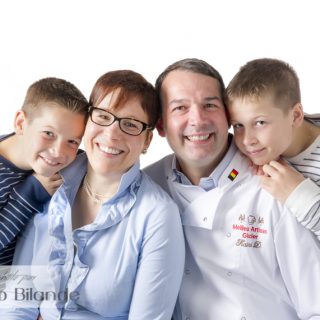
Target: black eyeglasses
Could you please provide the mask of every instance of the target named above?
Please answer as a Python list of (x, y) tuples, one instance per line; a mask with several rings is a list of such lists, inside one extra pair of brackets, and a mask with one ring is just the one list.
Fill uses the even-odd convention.
[(135, 119), (129, 118), (120, 118), (116, 116), (110, 112), (103, 109), (97, 108), (90, 105), (89, 111), (90, 119), (96, 124), (102, 126), (108, 126), (112, 125), (115, 121), (119, 121), (119, 128), (125, 133), (133, 136), (137, 136), (141, 134), (145, 130), (153, 130), (153, 127), (145, 123)]

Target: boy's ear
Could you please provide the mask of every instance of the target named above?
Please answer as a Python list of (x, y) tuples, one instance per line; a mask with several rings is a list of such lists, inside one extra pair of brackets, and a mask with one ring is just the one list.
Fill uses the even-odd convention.
[(18, 110), (16, 113), (14, 120), (14, 127), (15, 133), (19, 135), (23, 134), (23, 129), (25, 125), (26, 121), (27, 121), (25, 112), (21, 110)]
[(297, 103), (293, 106), (292, 110), (293, 116), (293, 126), (296, 127), (300, 127), (302, 124), (304, 119), (304, 115), (303, 108), (301, 104), (302, 103)]
[(157, 123), (156, 126), (156, 130), (157, 128), (158, 133), (161, 137), (165, 137), (165, 132), (163, 126), (163, 122), (162, 118), (160, 118)]

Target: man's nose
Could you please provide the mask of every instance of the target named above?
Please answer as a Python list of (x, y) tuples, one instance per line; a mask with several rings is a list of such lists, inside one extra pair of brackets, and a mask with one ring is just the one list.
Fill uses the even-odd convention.
[(199, 106), (200, 105), (195, 105), (191, 107), (189, 113), (189, 122), (194, 125), (201, 124), (205, 121), (206, 118), (204, 109)]

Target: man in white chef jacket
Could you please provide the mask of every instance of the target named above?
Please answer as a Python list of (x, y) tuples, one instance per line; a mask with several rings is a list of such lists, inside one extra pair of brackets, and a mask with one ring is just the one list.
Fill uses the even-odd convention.
[(174, 320), (275, 320), (320, 319), (320, 242), (306, 229), (300, 225), (289, 211), (259, 186), (258, 178), (252, 174), (247, 160), (236, 148), (228, 131), (228, 126), (223, 99), (224, 84), (220, 74), (204, 61), (195, 59), (184, 59), (169, 66), (157, 79), (156, 87), (160, 95), (162, 106), (162, 118), (158, 127), (160, 135), (165, 136), (174, 153), (148, 167), (144, 170), (169, 193), (179, 205), (186, 241), (186, 257), (185, 272), (174, 316)]

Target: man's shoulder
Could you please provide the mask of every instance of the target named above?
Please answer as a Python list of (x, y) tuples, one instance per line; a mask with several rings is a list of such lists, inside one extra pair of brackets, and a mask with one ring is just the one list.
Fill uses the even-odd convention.
[(169, 173), (172, 167), (172, 163), (174, 155), (175, 154), (170, 154), (161, 159), (154, 163), (144, 168), (143, 171), (144, 172), (149, 176), (150, 176), (152, 180), (162, 187), (162, 188), (168, 192), (168, 188), (167, 179)]

